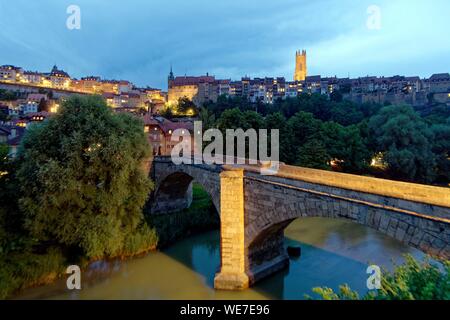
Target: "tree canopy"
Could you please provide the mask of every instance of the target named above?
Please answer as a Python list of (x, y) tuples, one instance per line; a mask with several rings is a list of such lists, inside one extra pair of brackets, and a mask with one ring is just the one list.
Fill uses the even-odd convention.
[(19, 152), (20, 167), (17, 174), (22, 194), (20, 205), (24, 213), (26, 227), (33, 237), (41, 241), (56, 242), (69, 247), (74, 246), (78, 247), (89, 257), (111, 256), (121, 252), (129, 238), (139, 231), (143, 223), (143, 215), (142, 210), (152, 186), (143, 169), (143, 163), (149, 156), (150, 148), (144, 133), (141, 120), (128, 114), (114, 114), (101, 97), (87, 97), (75, 96), (64, 102), (59, 113), (42, 124), (32, 126), (24, 137)]

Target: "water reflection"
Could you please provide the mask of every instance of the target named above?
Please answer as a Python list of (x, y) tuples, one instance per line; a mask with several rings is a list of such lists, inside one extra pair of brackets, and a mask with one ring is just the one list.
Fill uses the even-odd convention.
[(311, 289), (317, 286), (326, 286), (337, 289), (340, 284), (346, 283), (363, 294), (365, 291), (367, 262), (371, 262), (392, 269), (392, 258), (399, 264), (403, 261), (402, 254), (409, 253), (420, 259), (423, 254), (373, 230), (348, 221), (319, 218), (305, 218), (294, 221), (285, 231), (287, 245), (302, 246), (302, 257), (291, 261), (289, 268), (260, 282), (251, 289), (240, 292), (214, 291), (213, 286), (214, 277), (220, 262), (219, 249), (219, 231), (210, 232), (188, 238), (175, 244), (162, 252), (152, 253), (144, 257), (127, 261), (105, 261), (92, 264), (82, 275), (82, 290), (69, 292), (63, 280), (51, 285), (28, 290), (17, 298), (86, 299), (304, 299), (305, 294), (313, 295)]

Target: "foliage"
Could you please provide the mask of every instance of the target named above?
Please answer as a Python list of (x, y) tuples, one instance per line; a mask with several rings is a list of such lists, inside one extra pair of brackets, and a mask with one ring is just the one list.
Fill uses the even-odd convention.
[(18, 96), (16, 92), (4, 89), (0, 89), (0, 100), (11, 101), (17, 100)]
[(29, 250), (11, 253), (6, 255), (0, 255), (0, 299), (6, 298), (18, 290), (35, 285), (45, 284), (51, 282), (63, 272), (67, 263), (61, 251), (55, 248), (50, 248), (43, 253), (39, 254), (34, 253)]
[(376, 152), (383, 152), (385, 161), (388, 165), (389, 170), (393, 177), (402, 179), (429, 182), (433, 181), (435, 177), (435, 172), (436, 158), (432, 151), (432, 133), (423, 120), (410, 106), (403, 105), (401, 106), (388, 106), (381, 109), (379, 113), (374, 116), (370, 119), (368, 124), (370, 134), (376, 137)]
[[(358, 104), (342, 99), (342, 92), (337, 92), (328, 99), (325, 95), (311, 94), (302, 94), (294, 98), (278, 99), (272, 104), (265, 104), (260, 101), (253, 103), (244, 98), (220, 96), (216, 103), (208, 102), (201, 111), (201, 119), (207, 123), (207, 128), (217, 127), (222, 130), (241, 128), (245, 130), (252, 128), (280, 129), (279, 139), (280, 160), (288, 164), (301, 165), (317, 168), (330, 169), (329, 163), (334, 162), (333, 169), (351, 173), (366, 174), (374, 174), (384, 178), (430, 183), (447, 184), (450, 180), (449, 140), (450, 126), (450, 110), (447, 106), (436, 105), (422, 111), (423, 117), (408, 106), (370, 103)], [(386, 167), (382, 169), (370, 168), (371, 158), (382, 153)]]
[(220, 224), (219, 216), (212, 202), (210, 195), (199, 185), (194, 183), (193, 186), (193, 201), (190, 208), (177, 212), (162, 215), (148, 216), (148, 224), (155, 230), (158, 238), (158, 247), (163, 247), (182, 237), (201, 231), (210, 230), (214, 228), (218, 228)]
[(18, 204), (19, 189), (17, 181), (15, 178), (16, 164), (8, 155), (9, 149), (8, 145), (0, 144), (0, 254), (6, 254), (13, 250), (21, 248), (21, 244), (27, 240), (21, 238), (23, 234), (21, 217), (19, 213)]
[[(384, 270), (381, 279), (381, 289), (369, 292), (361, 299), (370, 300), (450, 300), (450, 261), (441, 261), (437, 263), (432, 263), (428, 258), (420, 262), (415, 260), (412, 256), (407, 255), (405, 264), (396, 267), (393, 273)], [(338, 294), (329, 288), (314, 288), (313, 291), (318, 294), (322, 299), (329, 300), (355, 300), (359, 299), (358, 293), (350, 289), (347, 284), (340, 287)]]
[(193, 101), (186, 97), (181, 97), (183, 98), (179, 98), (176, 109), (178, 114), (193, 116), (198, 114), (198, 110), (196, 106)]
[(330, 158), (323, 144), (320, 140), (312, 139), (307, 141), (299, 147), (299, 152), (298, 159), (295, 165), (306, 167), (320, 169), (328, 169), (329, 167), (328, 162)]
[(432, 141), (433, 141), (432, 147), (432, 151), (436, 156), (436, 164), (437, 176), (440, 181), (450, 181), (450, 125), (446, 124), (436, 124), (429, 127), (433, 135)]
[(136, 231), (143, 221), (142, 208), (152, 187), (142, 168), (143, 161), (148, 158), (150, 149), (144, 133), (141, 121), (131, 115), (123, 114), (114, 114), (100, 97), (86, 97), (76, 96), (67, 100), (57, 115), (40, 125), (32, 126), (23, 139), (19, 154), (20, 167), (17, 174), (22, 193), (20, 204), (24, 214), (25, 226), (32, 236), (41, 241), (48, 241), (68, 247), (78, 247), (90, 258), (118, 255), (124, 247), (125, 239)]

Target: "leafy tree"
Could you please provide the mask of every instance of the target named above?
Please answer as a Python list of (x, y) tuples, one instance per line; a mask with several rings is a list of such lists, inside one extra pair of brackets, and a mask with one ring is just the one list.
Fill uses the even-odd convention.
[(177, 112), (184, 115), (188, 115), (193, 116), (198, 114), (198, 110), (196, 106), (193, 101), (186, 97), (183, 97), (178, 100), (177, 108)]
[(389, 170), (392, 176), (402, 179), (430, 182), (435, 178), (435, 171), (436, 159), (431, 150), (432, 133), (423, 120), (410, 106), (403, 105), (401, 106), (388, 106), (381, 109), (379, 113), (371, 118), (368, 125), (369, 129), (369, 134), (373, 136), (376, 141), (376, 151), (384, 154), (384, 159), (388, 165)]
[(333, 91), (330, 95), (330, 100), (336, 102), (340, 103), (341, 102), (343, 101), (343, 97), (342, 93), (338, 90)]
[(331, 158), (340, 161), (342, 169), (347, 172), (363, 172), (367, 167), (371, 157), (371, 154), (364, 143), (363, 139), (361, 136), (359, 127), (354, 125), (347, 127), (341, 125), (333, 122), (325, 122), (322, 126), (326, 150)]
[(258, 113), (254, 111), (245, 111), (243, 114), (243, 118), (245, 125), (246, 123), (245, 129), (247, 129), (252, 128), (256, 130), (264, 128), (264, 118)]
[(0, 255), (6, 253), (16, 245), (16, 239), (23, 235), (22, 224), (22, 220), (19, 213), (18, 204), (19, 188), (16, 179), (15, 179), (16, 165), (15, 161), (8, 156), (9, 148), (7, 144), (0, 144)]
[(364, 117), (364, 115), (361, 111), (356, 104), (348, 101), (345, 101), (340, 103), (334, 104), (331, 108), (331, 120), (345, 126), (356, 124), (362, 121)]
[(229, 109), (224, 111), (218, 119), (216, 124), (219, 129), (223, 131), (227, 129), (235, 129), (240, 128), (244, 129), (248, 127), (248, 123), (244, 117), (244, 115), (239, 108), (232, 108), (234, 109)]
[(423, 115), (425, 118), (425, 120), (432, 124), (443, 124), (448, 120), (446, 119), (450, 119), (450, 107), (444, 104), (440, 104), (433, 106), (429, 107), (424, 110)]
[(448, 183), (450, 180), (450, 124), (437, 124), (430, 127), (433, 135), (433, 139), (432, 150), (436, 157), (437, 170), (437, 174), (441, 181)]
[(289, 129), (287, 125), (287, 121), (283, 114), (279, 112), (273, 113), (266, 116), (265, 121), (265, 127), (269, 133), (271, 129), (279, 129), (279, 156), (281, 161), (286, 162), (290, 152), (290, 133)]
[(202, 107), (199, 112), (199, 117), (202, 122), (203, 130), (207, 130), (214, 127), (216, 121), (215, 116), (208, 108), (204, 107)]
[(329, 164), (328, 164), (330, 157), (321, 140), (313, 139), (308, 140), (298, 148), (298, 155), (296, 165), (306, 167), (320, 169), (329, 169)]
[(146, 201), (152, 185), (143, 170), (143, 161), (148, 158), (150, 149), (143, 130), (143, 125), (139, 119), (127, 114), (114, 114), (101, 97), (88, 97), (74, 96), (64, 102), (59, 113), (41, 124), (32, 126), (24, 137), (19, 152), (20, 167), (17, 174), (23, 195), (19, 201), (24, 214), (26, 228), (38, 241), (48, 241), (68, 247), (79, 248), (89, 257), (113, 256), (121, 253), (136, 235), (148, 234), (149, 230), (144, 226), (142, 208)]
[(167, 107), (163, 109), (158, 113), (161, 115), (161, 116), (168, 119), (172, 119), (174, 116), (172, 108), (168, 107)]
[(18, 97), (17, 92), (12, 91), (4, 89), (0, 89), (0, 100), (11, 101), (17, 100)]
[[(286, 162), (292, 164), (297, 163), (301, 163), (301, 160), (298, 158), (301, 153), (300, 153), (298, 148), (304, 144), (309, 140), (313, 139), (323, 141), (323, 138), (321, 130), (321, 121), (314, 118), (314, 117), (311, 113), (307, 113), (302, 111), (297, 113), (292, 117), (287, 122), (289, 134), (286, 148)], [(307, 150), (312, 151), (309, 147)]]

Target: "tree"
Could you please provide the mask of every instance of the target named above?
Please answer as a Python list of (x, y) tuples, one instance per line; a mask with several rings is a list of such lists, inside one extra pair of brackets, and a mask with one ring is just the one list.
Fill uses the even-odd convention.
[(193, 101), (186, 97), (181, 97), (183, 98), (179, 98), (177, 106), (177, 112), (183, 115), (186, 115), (193, 116), (198, 114), (198, 110), (196, 106)]
[(143, 161), (149, 157), (150, 151), (141, 120), (129, 114), (114, 114), (101, 97), (95, 96), (84, 97), (74, 96), (63, 103), (59, 113), (41, 124), (31, 126), (23, 139), (19, 152), (19, 169), (17, 175), (23, 194), (20, 200), (21, 208), (24, 212), (25, 226), (32, 236), (41, 241), (48, 241), (68, 247), (80, 248), (87, 257), (113, 256), (121, 253), (132, 236), (148, 231), (144, 224), (142, 210), (152, 186), (143, 169)]
[(344, 126), (353, 125), (351, 124), (356, 124), (362, 121), (364, 117), (364, 115), (360, 110), (358, 106), (352, 102), (348, 101), (343, 101), (343, 102), (335, 104), (331, 107), (331, 120), (336, 122)]
[(450, 124), (437, 124), (430, 127), (430, 129), (433, 135), (432, 152), (436, 155), (437, 173), (439, 180), (446, 183), (450, 182)]
[(203, 130), (207, 130), (214, 127), (216, 121), (215, 116), (208, 108), (204, 107), (200, 108), (199, 117), (202, 122)]
[(321, 140), (313, 138), (313, 139), (308, 140), (298, 148), (298, 154), (297, 161), (295, 165), (312, 168), (321, 169), (329, 169), (329, 163), (330, 157)]
[[(287, 124), (288, 128), (288, 140), (283, 142), (286, 143), (285, 149), (286, 153), (286, 157), (285, 161), (290, 164), (301, 163), (302, 161), (298, 158), (301, 153), (300, 153), (298, 148), (304, 144), (309, 140), (313, 139), (323, 141), (323, 138), (321, 130), (321, 121), (316, 119), (311, 113), (307, 113), (302, 111), (297, 113), (292, 117), (288, 120)], [(314, 151), (310, 148), (303, 150), (303, 152), (310, 152)], [(311, 153), (310, 156), (314, 156)]]
[(361, 136), (359, 127), (354, 125), (346, 127), (343, 126), (334, 122), (326, 122), (322, 124), (322, 129), (324, 137), (324, 144), (327, 151), (331, 158), (340, 161), (340, 165), (343, 171), (348, 172), (363, 172), (367, 167), (371, 158), (371, 154), (367, 148)]
[(231, 109), (225, 110), (217, 120), (217, 126), (221, 131), (225, 132), (226, 129), (236, 129), (240, 128), (245, 129), (248, 127), (248, 123), (244, 117), (244, 115), (239, 108), (235, 108)]
[(343, 97), (342, 93), (338, 90), (333, 91), (330, 95), (330, 100), (335, 102), (339, 102), (338, 103), (343, 101)]
[(9, 147), (5, 144), (0, 144), (0, 255), (8, 252), (11, 247), (16, 245), (17, 243), (16, 239), (22, 236), (22, 220), (19, 213), (18, 204), (19, 189), (18, 184), (15, 178), (16, 164), (14, 160), (9, 157)]
[[(272, 129), (279, 129), (279, 155), (280, 161), (286, 162), (288, 158), (290, 151), (290, 145), (289, 147), (290, 139), (290, 134), (289, 129), (287, 125), (287, 121), (281, 112), (278, 112), (267, 115), (265, 119), (265, 127), (268, 131), (269, 135)], [(271, 144), (268, 145), (271, 146)]]
[(17, 100), (18, 96), (17, 92), (12, 91), (4, 89), (0, 89), (0, 100), (11, 101)]
[(374, 116), (370, 118), (368, 125), (370, 135), (372, 135), (376, 142), (376, 152), (380, 152), (384, 155), (384, 159), (388, 166), (389, 173), (394, 177), (402, 179), (429, 182), (433, 181), (435, 177), (435, 172), (436, 158), (431, 149), (432, 143), (432, 133), (423, 120), (410, 106), (404, 105), (399, 106), (390, 106), (384, 107)]

